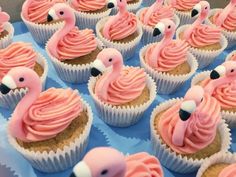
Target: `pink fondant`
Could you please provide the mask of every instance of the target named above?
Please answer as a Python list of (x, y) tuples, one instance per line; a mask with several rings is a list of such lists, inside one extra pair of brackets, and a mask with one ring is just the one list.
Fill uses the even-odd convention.
[(105, 24), (102, 32), (104, 37), (109, 40), (120, 40), (125, 38), (129, 36), (137, 31), (137, 27), (138, 23), (137, 17), (132, 13), (128, 12), (126, 8), (127, 6), (127, 1), (125, 0), (119, 1), (121, 0), (115, 0), (117, 1), (117, 5), (119, 10), (117, 14), (114, 16), (109, 17), (108, 21)]
[(221, 171), (218, 177), (235, 177), (236, 173), (236, 163), (232, 164), (225, 168)]
[[(58, 3), (51, 8), (51, 11), (55, 12), (56, 16), (60, 19), (65, 21), (65, 24), (63, 28), (58, 30), (50, 39), (48, 42), (48, 49), (51, 54), (59, 60), (63, 61), (64, 60), (72, 59), (89, 54), (90, 53), (97, 48), (97, 43), (96, 38), (93, 32), (91, 29), (79, 30), (79, 28), (75, 26), (75, 20), (76, 22), (75, 16), (72, 9), (67, 5), (66, 4)], [(62, 16), (60, 12), (64, 12)]]
[(173, 69), (187, 60), (187, 55), (188, 45), (185, 41), (179, 40), (173, 40), (174, 34), (175, 34), (176, 26), (172, 20), (166, 19), (164, 19), (159, 22), (163, 24), (164, 24), (165, 28), (164, 31), (164, 35), (163, 39), (159, 42), (155, 44), (150, 46), (147, 50), (145, 54), (145, 58), (148, 64), (153, 68), (159, 71), (168, 71)]
[(5, 12), (2, 12), (1, 6), (0, 8), (0, 33), (4, 31), (4, 27), (5, 23), (9, 21), (10, 20), (10, 16)]
[(171, 0), (171, 3), (174, 8), (181, 11), (188, 11), (192, 9), (195, 5), (201, 1), (202, 0)]
[[(131, 67), (127, 67), (123, 68), (123, 58), (120, 52), (115, 49), (109, 48), (103, 50), (98, 54), (97, 59), (107, 68), (112, 67), (111, 71), (106, 71), (98, 80), (95, 87), (95, 93), (99, 99), (107, 103), (114, 105), (118, 105), (129, 102), (135, 99), (141, 95), (146, 85), (146, 75), (143, 69)], [(113, 59), (110, 63), (109, 59)]]
[(106, 0), (72, 0), (70, 4), (71, 4), (71, 5), (75, 10), (85, 12), (94, 11), (104, 8), (104, 7), (106, 4)]

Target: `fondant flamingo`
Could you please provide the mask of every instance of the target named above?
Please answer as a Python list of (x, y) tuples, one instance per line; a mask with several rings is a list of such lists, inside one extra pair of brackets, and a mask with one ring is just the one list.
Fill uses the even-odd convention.
[(82, 161), (77, 164), (73, 169), (73, 171), (69, 177), (103, 177), (101, 176), (108, 177), (136, 177), (140, 176), (163, 177), (163, 172), (161, 168), (160, 162), (154, 157), (145, 152), (139, 153), (125, 157), (123, 154), (115, 149), (107, 147), (100, 147), (92, 150), (86, 154)]
[(2, 12), (1, 6), (0, 8), (0, 25), (5, 23), (9, 21), (10, 20), (10, 16), (5, 12)]
[(235, 5), (236, 7), (236, 0), (231, 0), (229, 4), (222, 10), (219, 16), (216, 20), (215, 24), (218, 26), (221, 26), (224, 22), (229, 14), (236, 8)]

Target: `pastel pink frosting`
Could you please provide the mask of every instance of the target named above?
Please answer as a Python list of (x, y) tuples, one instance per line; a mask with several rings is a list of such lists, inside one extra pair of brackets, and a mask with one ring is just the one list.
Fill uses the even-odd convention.
[(0, 81), (1, 81), (3, 77), (7, 74), (9, 70), (15, 67), (22, 66), (24, 66), (33, 69), (35, 65), (37, 57), (37, 55), (33, 48), (32, 49), (32, 45), (28, 43), (18, 42), (14, 42), (16, 43), (13, 43), (6, 48), (0, 50)]
[(236, 163), (235, 163), (231, 165), (230, 165), (222, 170), (219, 175), (218, 177), (235, 177), (236, 171)]
[(220, 105), (216, 99), (208, 94), (205, 94), (203, 100), (197, 108), (195, 112), (192, 114), (188, 121), (183, 141), (183, 146), (176, 146), (172, 141), (174, 131), (177, 123), (180, 119), (179, 114), (180, 106), (183, 101), (179, 101), (174, 105), (172, 106), (162, 114), (158, 125), (158, 129), (163, 140), (171, 149), (180, 154), (192, 154), (199, 151), (206, 147), (213, 142), (216, 135), (217, 129), (218, 124), (221, 119), (220, 113), (221, 109)]
[(72, 0), (71, 3), (71, 5), (75, 10), (84, 12), (89, 11), (94, 11), (104, 8), (106, 4), (106, 0)]
[(176, 2), (175, 6), (173, 7), (176, 8), (177, 10), (184, 11), (192, 10), (192, 9), (195, 5), (201, 1), (202, 0), (175, 0)]
[(50, 139), (54, 137), (59, 133), (65, 130), (71, 123), (74, 119), (78, 117), (83, 109), (83, 106), (80, 98), (77, 92), (70, 89), (63, 89), (51, 88), (46, 91), (41, 93), (37, 100), (30, 106), (28, 110), (25, 114), (22, 119), (22, 127), (14, 127), (17, 129), (21, 128), (25, 133), (25, 139), (31, 142), (46, 140)]
[(9, 21), (10, 19), (10, 17), (7, 13), (3, 12), (2, 11), (1, 6), (0, 9), (0, 33), (4, 31), (5, 30), (4, 27), (5, 23)]

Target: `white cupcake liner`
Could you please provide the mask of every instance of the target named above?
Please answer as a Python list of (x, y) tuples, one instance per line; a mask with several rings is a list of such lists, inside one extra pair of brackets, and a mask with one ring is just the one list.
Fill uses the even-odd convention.
[(23, 21), (27, 27), (35, 41), (39, 44), (45, 44), (57, 30), (63, 27), (64, 23), (65, 22), (60, 22), (53, 24), (37, 24), (29, 21), (25, 19), (23, 15), (21, 13), (21, 17)]
[(235, 55), (236, 55), (236, 50), (233, 51), (227, 55), (226, 59), (224, 60), (226, 61), (230, 61), (232, 56)]
[(143, 0), (143, 1), (142, 5), (146, 7), (150, 7), (152, 4), (156, 2), (156, 0)]
[[(211, 50), (203, 50), (191, 47), (190, 49), (189, 49), (191, 53), (195, 56), (199, 64), (199, 69), (202, 69), (206, 67), (212, 63), (216, 58), (218, 56), (227, 48), (228, 42), (225, 36), (222, 34), (220, 39), (221, 49), (213, 51)], [(177, 39), (181, 39), (179, 37), (180, 33), (184, 31), (184, 30), (190, 26), (191, 25), (184, 25), (177, 29), (176, 36)]]
[[(130, 4), (127, 5), (127, 9), (130, 13), (131, 12), (135, 14), (141, 6), (143, 1), (144, 0), (140, 0), (136, 3)], [(111, 15), (116, 15), (118, 12), (118, 8), (116, 7), (114, 8), (112, 8)]]
[(198, 68), (198, 64), (197, 61), (193, 55), (189, 52), (188, 51), (187, 59), (188, 57), (187, 61), (191, 68), (191, 69), (190, 73), (182, 75), (172, 75), (170, 74), (157, 71), (150, 67), (146, 62), (144, 57), (145, 55), (145, 53), (149, 46), (153, 45), (155, 43), (153, 43), (146, 46), (141, 49), (139, 55), (140, 59), (140, 63), (141, 67), (143, 67), (148, 74), (153, 78), (156, 83), (157, 87), (157, 92), (161, 94), (169, 94), (174, 92), (182, 86), (190, 77), (194, 75), (194, 74)]
[(98, 79), (98, 77), (91, 77), (88, 84), (88, 88), (91, 95), (95, 103), (95, 105), (97, 109), (100, 116), (98, 117), (100, 118), (106, 123), (112, 126), (119, 127), (127, 127), (133, 125), (139, 121), (142, 117), (142, 116), (146, 109), (151, 105), (155, 98), (157, 93), (156, 92), (156, 88), (155, 83), (149, 75), (147, 75), (146, 78), (146, 82), (148, 89), (149, 87), (150, 95), (150, 100), (145, 103), (141, 105), (137, 106), (113, 106), (107, 103), (102, 102), (99, 98), (95, 95), (94, 90), (95, 85)]
[[(4, 95), (0, 93), (0, 107), (8, 108), (10, 109), (14, 109), (19, 102), (25, 95), (27, 93), (27, 89), (21, 88), (22, 89), (17, 89), (13, 91), (10, 91), (8, 94)], [(37, 57), (38, 56), (36, 61), (39, 65), (40, 64), (44, 71), (43, 74), (40, 79), (41, 79), (42, 83), (42, 88), (45, 89), (46, 82), (48, 71), (48, 64), (46, 59), (39, 53), (37, 53)]]
[[(232, 112), (223, 110), (221, 111), (222, 117), (226, 122), (229, 126), (231, 128), (235, 128), (236, 126), (236, 112)], [(206, 79), (206, 78), (210, 76), (210, 72), (212, 71), (206, 71), (199, 73), (193, 77), (193, 80), (192, 78), (191, 84), (192, 86), (197, 84), (201, 82)]]
[(218, 153), (212, 156), (203, 162), (203, 163), (198, 171), (197, 176), (195, 177), (202, 177), (202, 176), (207, 169), (212, 166), (217, 164), (222, 163), (231, 164), (236, 163), (236, 154), (232, 154), (229, 152), (225, 153)]
[(98, 38), (103, 42), (104, 46), (112, 48), (114, 48), (120, 51), (124, 59), (125, 60), (126, 60), (133, 57), (135, 53), (136, 49), (139, 44), (139, 43), (141, 40), (143, 32), (142, 29), (141, 25), (138, 22), (137, 28), (138, 26), (137, 31), (139, 35), (133, 40), (129, 42), (123, 43), (117, 42), (113, 42), (109, 40), (104, 37), (103, 36), (100, 31), (103, 27), (105, 23), (108, 19), (110, 17), (105, 17), (98, 22), (96, 26), (96, 33)]
[[(234, 47), (236, 44), (236, 31), (234, 32), (226, 30), (222, 30), (223, 35), (224, 34), (228, 41), (228, 45), (227, 47), (228, 49)], [(216, 12), (220, 10), (221, 9), (212, 9), (210, 12), (208, 17), (210, 17), (213, 16)], [(209, 25), (217, 27), (216, 26), (216, 25), (212, 23), (209, 19), (210, 18), (207, 18), (205, 21), (205, 23)]]
[(13, 25), (8, 22), (4, 24), (4, 28), (7, 32), (8, 31), (9, 34), (1, 39), (0, 40), (0, 49), (6, 48), (6, 47), (12, 43), (14, 34), (14, 29)]
[[(6, 177), (21, 177), (21, 175), (15, 170), (9, 166), (4, 163), (0, 163), (0, 169), (3, 168), (4, 170), (3, 172), (2, 170), (1, 173), (2, 175), (2, 172), (5, 176), (6, 174), (5, 174), (6, 172), (7, 174), (8, 175), (11, 175)], [(4, 172), (5, 171), (5, 172), (4, 174)]]
[[(163, 166), (173, 171), (184, 174), (193, 172), (197, 170), (200, 166), (203, 163), (204, 159), (195, 160), (191, 158), (189, 159), (186, 157), (181, 156), (183, 155), (177, 155), (177, 153), (172, 151), (162, 140), (160, 136), (156, 132), (154, 125), (155, 118), (157, 114), (161, 112), (166, 110), (175, 104), (176, 102), (182, 100), (179, 98), (175, 98), (177, 99), (172, 99), (165, 102), (156, 107), (153, 111), (151, 115), (151, 119), (150, 123), (151, 129), (151, 140), (152, 146), (155, 156), (159, 159)], [(219, 152), (226, 152), (229, 150), (231, 142), (231, 136), (230, 131), (226, 124), (224, 120), (223, 120), (218, 124), (218, 129), (220, 133), (221, 139), (221, 151)]]
[(19, 153), (23, 155), (25, 159), (27, 159), (32, 166), (38, 170), (44, 172), (49, 173), (53, 173), (62, 171), (74, 166), (79, 161), (80, 161), (87, 147), (90, 132), (93, 119), (93, 115), (91, 107), (81, 98), (82, 102), (83, 102), (84, 110), (87, 111), (88, 115), (88, 122), (82, 134), (72, 142), (68, 145), (63, 148), (63, 150), (59, 149), (55, 152), (51, 151), (49, 152), (43, 151), (45, 152), (40, 152), (38, 151), (36, 152), (25, 149), (18, 144), (15, 138), (11, 136), (9, 132), (8, 133), (8, 138), (9, 142)]
[[(48, 47), (46, 44), (46, 51), (48, 55), (51, 60), (54, 67), (59, 77), (64, 81), (71, 83), (84, 83), (88, 81), (90, 76), (91, 76), (90, 71), (92, 67), (92, 63), (90, 63), (79, 65), (75, 65), (64, 63), (59, 60), (53, 56), (51, 54), (48, 49)], [(98, 44), (98, 48), (101, 49), (104, 47), (102, 42), (98, 39), (96, 39)]]

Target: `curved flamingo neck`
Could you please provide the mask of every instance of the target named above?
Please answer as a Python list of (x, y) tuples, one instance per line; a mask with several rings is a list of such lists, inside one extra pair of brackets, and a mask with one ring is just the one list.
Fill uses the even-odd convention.
[(159, 2), (158, 0), (149, 8), (148, 9), (144, 17), (144, 24), (146, 24), (147, 25), (149, 20), (153, 13), (157, 12), (162, 6), (163, 2)]
[(221, 26), (224, 22), (229, 14), (234, 10), (236, 4), (232, 2), (230, 2), (223, 10), (220, 14), (218, 18), (216, 20), (216, 24), (217, 26)]

